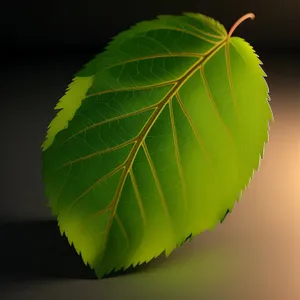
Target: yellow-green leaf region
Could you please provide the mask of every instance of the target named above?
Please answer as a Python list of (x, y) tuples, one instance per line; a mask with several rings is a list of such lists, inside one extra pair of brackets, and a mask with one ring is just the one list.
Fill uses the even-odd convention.
[(49, 205), (57, 219), (61, 231), (99, 278), (108, 273), (146, 262), (164, 252), (168, 255), (189, 237), (213, 228), (221, 221), (225, 213), (232, 210), (236, 202), (258, 168), (269, 133), (269, 122), (274, 119), (269, 104), (268, 88), (260, 61), (250, 45), (239, 37), (232, 37), (232, 31), (228, 33), (220, 23), (201, 14), (186, 13), (180, 16), (159, 16), (156, 20), (142, 22), (115, 37), (103, 52), (96, 57), (77, 73), (66, 94), (56, 106), (59, 111), (55, 119), (50, 123), (42, 154), (42, 173)]

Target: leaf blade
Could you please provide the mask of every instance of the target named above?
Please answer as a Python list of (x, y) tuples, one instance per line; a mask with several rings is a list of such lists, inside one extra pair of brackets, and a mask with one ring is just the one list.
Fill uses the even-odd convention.
[[(106, 49), (75, 76), (82, 78), (94, 78), (91, 86), (84, 91), (85, 95), (66, 128), (59, 129), (51, 146), (43, 150), (43, 173), (47, 196), (50, 200), (52, 210), (58, 217), (60, 227), (81, 254), (84, 261), (94, 268), (99, 278), (113, 270), (147, 261), (165, 251), (167, 255), (186, 239), (216, 225), (222, 218), (226, 209), (231, 209), (259, 162), (268, 134), (267, 124), (273, 117), (267, 102), (268, 93), (266, 83), (262, 84), (263, 73), (255, 66), (259, 64), (253, 57), (253, 53), (242, 41), (235, 38), (227, 39), (227, 31), (217, 22), (200, 14), (186, 14), (180, 17), (162, 16), (153, 21), (143, 22), (117, 36)], [(249, 94), (257, 96), (256, 109), (260, 112), (261, 120), (252, 128), (253, 121), (257, 121), (252, 109), (247, 101), (252, 99), (244, 92), (245, 88)], [(254, 92), (244, 86), (239, 74), (243, 70), (246, 79), (254, 78), (259, 88)], [(243, 64), (240, 52), (251, 58), (252, 64)], [(249, 133), (250, 138), (245, 138), (244, 133)], [(130, 212), (129, 207), (136, 213)]]

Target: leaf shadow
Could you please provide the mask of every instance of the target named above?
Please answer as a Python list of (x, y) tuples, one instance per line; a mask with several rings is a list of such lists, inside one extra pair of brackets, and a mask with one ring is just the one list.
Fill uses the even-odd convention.
[(2, 260), (0, 271), (0, 278), (19, 280), (42, 279), (52, 278), (83, 279), (91, 279), (95, 278), (93, 271), (86, 266), (76, 252), (74, 248), (70, 246), (65, 236), (61, 236), (56, 221), (32, 221), (28, 222), (2, 223), (0, 227), (1, 244), (0, 253)]
[[(84, 264), (81, 257), (76, 252), (74, 248), (70, 246), (66, 237), (61, 235), (57, 226), (57, 221), (38, 221), (20, 222), (0, 223), (0, 234), (1, 240), (0, 255), (1, 259), (0, 278), (1, 281), (7, 281), (12, 280), (16, 281), (54, 279), (97, 279), (94, 271)], [(148, 263), (141, 264), (137, 266), (107, 274), (104, 278), (118, 277), (147, 270), (149, 268), (161, 265), (166, 259), (165, 255), (161, 255)]]
[[(65, 235), (61, 236), (56, 220), (49, 221), (5, 222), (7, 223), (0, 222), (0, 236), (1, 240), (0, 255), (1, 259), (0, 278), (1, 281), (18, 280), (22, 281), (36, 279), (98, 279), (92, 269), (84, 264), (83, 260), (76, 252), (73, 246), (70, 246)], [(134, 267), (132, 266), (125, 270), (121, 270), (109, 273), (104, 278), (118, 277), (141, 272), (157, 268), (164, 264), (167, 259), (164, 253), (147, 263), (143, 263)], [(219, 223), (222, 223), (229, 213), (228, 209)], [(192, 237), (188, 236), (182, 245)]]

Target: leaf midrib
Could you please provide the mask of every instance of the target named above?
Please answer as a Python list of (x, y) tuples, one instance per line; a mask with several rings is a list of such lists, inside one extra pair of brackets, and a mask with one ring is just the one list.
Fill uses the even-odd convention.
[[(127, 176), (131, 169), (136, 156), (145, 139), (152, 127), (155, 122), (165, 107), (173, 97), (193, 74), (201, 67), (218, 51), (227, 43), (227, 39), (225, 39), (210, 50), (207, 55), (200, 59), (179, 78), (175, 84), (162, 100), (157, 103), (154, 111), (136, 138), (136, 141), (133, 147), (125, 161), (123, 165), (117, 170), (123, 169), (119, 183), (113, 199), (107, 207), (108, 208), (112, 209), (105, 231), (105, 238), (101, 254), (103, 255), (105, 251), (108, 239), (108, 235), (116, 212), (120, 198)], [(98, 213), (95, 215), (99, 215)]]

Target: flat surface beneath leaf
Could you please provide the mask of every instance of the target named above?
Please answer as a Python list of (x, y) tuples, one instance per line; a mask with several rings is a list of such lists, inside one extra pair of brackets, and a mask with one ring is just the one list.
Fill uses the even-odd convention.
[(34, 61), (30, 64), (20, 64), (18, 68), (4, 70), (4, 107), (2, 107), (1, 145), (2, 169), (2, 200), (0, 204), (0, 220), (13, 222), (22, 221), (23, 223), (7, 224), (0, 227), (1, 242), (0, 299), (28, 300), (39, 299), (119, 299), (184, 299), (277, 300), (289, 300), (300, 299), (300, 288), (297, 281), (300, 276), (300, 241), (298, 232), (300, 225), (298, 216), (300, 212), (300, 106), (299, 97), (300, 93), (297, 61), (289, 62), (278, 59), (268, 60), (262, 57), (271, 94), (275, 123), (271, 124), (270, 141), (265, 151), (265, 157), (258, 172), (231, 214), (228, 214), (222, 225), (217, 226), (212, 232), (205, 232), (171, 254), (169, 258), (160, 257), (130, 273), (96, 281), (91, 271), (85, 267), (75, 252), (60, 235), (54, 221), (46, 222), (51, 219), (48, 208), (44, 206), (43, 187), (40, 176), (40, 146), (43, 140), (47, 125), (54, 115), (53, 108), (57, 100), (63, 93), (72, 75), (85, 61), (58, 60), (55, 64), (51, 61)]

